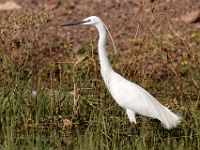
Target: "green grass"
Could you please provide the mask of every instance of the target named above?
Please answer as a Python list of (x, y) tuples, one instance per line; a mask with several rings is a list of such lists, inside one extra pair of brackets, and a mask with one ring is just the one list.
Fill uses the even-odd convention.
[[(6, 27), (3, 21), (1, 24), (1, 38), (0, 57), (1, 61), (0, 66), (0, 132), (0, 149), (86, 149), (90, 150), (99, 149), (114, 149), (118, 150), (137, 149), (175, 149), (179, 150), (186, 149), (191, 150), (200, 148), (200, 84), (199, 37), (187, 37), (184, 42), (183, 39), (175, 36), (164, 43), (162, 38), (149, 38), (141, 49), (136, 45), (131, 48), (132, 52), (115, 56), (110, 53), (110, 58), (114, 68), (128, 79), (137, 83), (146, 89), (167, 106), (168, 106), (175, 112), (179, 112), (182, 117), (182, 122), (178, 127), (169, 131), (163, 128), (161, 124), (158, 120), (140, 116), (137, 117), (137, 126), (130, 123), (123, 109), (118, 106), (111, 97), (106, 88), (99, 73), (98, 57), (96, 49), (92, 49), (91, 43), (83, 47), (81, 54), (70, 53), (70, 42), (66, 41), (63, 43), (53, 43), (40, 51), (40, 45), (48, 41), (48, 39), (38, 40), (39, 34), (39, 30), (34, 28), (34, 25), (42, 25), (45, 21), (45, 17), (41, 15), (33, 15), (28, 13), (18, 19), (14, 20), (15, 16), (10, 16)], [(53, 57), (54, 51), (59, 51), (63, 51), (64, 56), (62, 63)], [(36, 90), (38, 94), (35, 98), (31, 95), (33, 90)], [(16, 30), (15, 23), (20, 24)], [(34, 35), (29, 39), (29, 34)], [(8, 28), (10, 32), (6, 32)], [(51, 53), (49, 57), (47, 53)], [(71, 61), (75, 63), (67, 63)]]

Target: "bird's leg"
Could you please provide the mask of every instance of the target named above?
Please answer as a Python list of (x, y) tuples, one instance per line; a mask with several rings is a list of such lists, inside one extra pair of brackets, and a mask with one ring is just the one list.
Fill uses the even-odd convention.
[(135, 112), (129, 109), (126, 109), (127, 114), (129, 119), (131, 123), (134, 123), (134, 130), (135, 128), (134, 134), (140, 135), (140, 131), (136, 123)]
[(132, 124), (132, 122), (136, 124), (135, 112), (129, 109), (126, 109), (127, 114), (130, 121)]

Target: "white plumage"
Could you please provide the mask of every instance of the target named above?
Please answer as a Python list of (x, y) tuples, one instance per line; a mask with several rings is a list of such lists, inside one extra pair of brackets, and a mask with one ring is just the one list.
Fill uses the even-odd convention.
[(62, 26), (79, 25), (79, 24), (86, 25), (94, 25), (97, 29), (99, 33), (98, 50), (101, 70), (101, 74), (106, 85), (111, 94), (114, 99), (120, 106), (126, 110), (128, 117), (130, 121), (136, 124), (136, 120), (135, 115), (138, 114), (149, 117), (156, 118), (161, 121), (165, 128), (170, 129), (176, 127), (180, 122), (180, 117), (172, 112), (166, 107), (164, 106), (158, 101), (150, 94), (148, 92), (138, 85), (127, 80), (113, 70), (108, 59), (106, 51), (106, 29), (105, 25), (100, 18), (95, 16), (91, 16), (83, 20), (83, 21), (65, 24)]

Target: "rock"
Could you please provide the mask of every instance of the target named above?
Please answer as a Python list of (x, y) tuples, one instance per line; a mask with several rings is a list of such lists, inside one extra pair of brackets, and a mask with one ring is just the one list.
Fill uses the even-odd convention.
[(16, 10), (21, 9), (21, 6), (16, 3), (13, 1), (8, 1), (2, 4), (0, 4), (0, 11), (5, 11), (12, 10)]
[(56, 2), (50, 2), (45, 4), (44, 7), (46, 11), (51, 10), (57, 9), (60, 5), (60, 2), (58, 1), (54, 1)]
[(199, 22), (200, 20), (200, 10), (193, 10), (195, 11), (190, 11), (192, 12), (188, 13), (185, 15), (181, 17), (181, 20), (186, 23), (192, 23)]

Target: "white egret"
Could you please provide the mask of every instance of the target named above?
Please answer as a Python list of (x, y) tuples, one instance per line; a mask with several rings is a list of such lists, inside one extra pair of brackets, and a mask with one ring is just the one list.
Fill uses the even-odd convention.
[(63, 24), (62, 26), (83, 25), (94, 25), (97, 29), (99, 33), (98, 50), (99, 58), (100, 62), (101, 74), (106, 85), (109, 91), (114, 99), (120, 106), (126, 110), (128, 117), (130, 121), (136, 124), (136, 119), (135, 115), (138, 114), (145, 116), (151, 117), (160, 120), (164, 127), (168, 129), (170, 129), (176, 127), (180, 122), (181, 118), (177, 115), (172, 112), (166, 107), (164, 106), (158, 101), (149, 93), (144, 89), (138, 85), (132, 82), (131, 82), (124, 78), (113, 70), (107, 56), (106, 49), (106, 34), (107, 34), (106, 30), (107, 28), (103, 22), (100, 18), (95, 16), (91, 16), (81, 21), (77, 22)]

